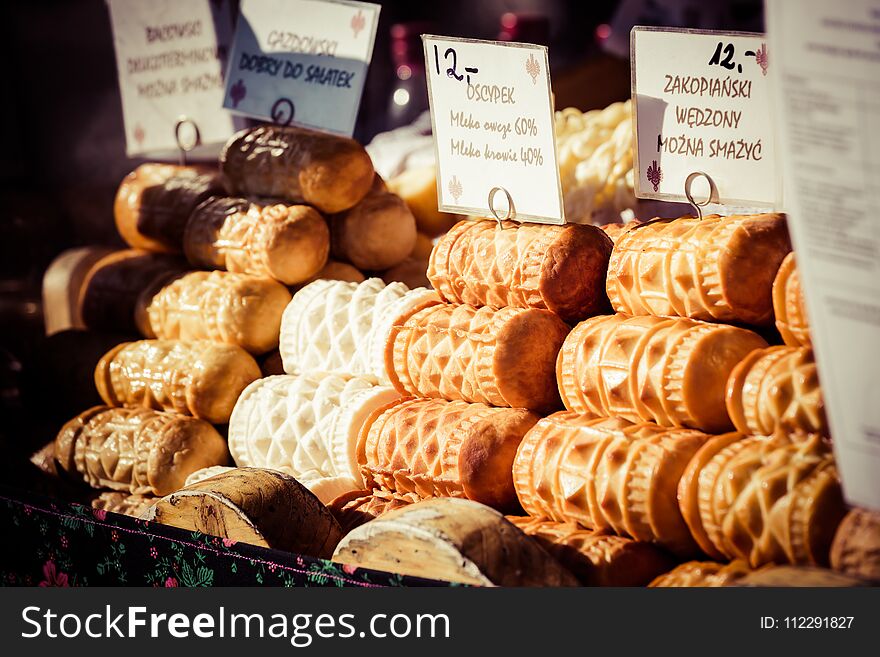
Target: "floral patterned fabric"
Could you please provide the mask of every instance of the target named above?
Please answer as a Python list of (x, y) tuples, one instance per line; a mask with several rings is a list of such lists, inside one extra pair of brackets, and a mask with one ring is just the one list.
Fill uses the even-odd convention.
[(113, 585), (166, 587), (228, 586), (233, 585), (369, 587), (407, 586), (450, 586), (448, 583), (359, 568), (246, 544), (98, 510), (82, 505), (29, 497), (17, 492), (0, 491), (0, 524), (9, 534), (2, 540), (4, 556), (0, 564), (0, 584), (7, 586), (30, 586), (51, 587)]

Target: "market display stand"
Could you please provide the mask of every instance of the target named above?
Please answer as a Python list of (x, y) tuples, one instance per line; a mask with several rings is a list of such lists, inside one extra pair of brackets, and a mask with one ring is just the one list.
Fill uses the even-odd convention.
[(0, 584), (8, 586), (119, 586), (186, 587), (226, 586), (346, 587), (370, 588), (424, 586), (457, 586), (450, 583), (343, 565), (320, 559), (250, 545), (91, 508), (85, 505), (37, 496), (23, 491), (0, 488), (0, 523), (11, 532), (2, 542), (0, 566)]

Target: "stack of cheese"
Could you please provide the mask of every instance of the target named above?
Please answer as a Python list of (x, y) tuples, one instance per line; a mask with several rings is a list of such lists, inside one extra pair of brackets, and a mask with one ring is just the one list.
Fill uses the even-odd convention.
[[(77, 307), (71, 314), (92, 331), (140, 332), (150, 339), (116, 344), (100, 359), (94, 373), (94, 382), (105, 405), (85, 410), (64, 425), (51, 448), (57, 469), (97, 489), (107, 490), (93, 502), (97, 507), (138, 515), (154, 498), (179, 489), (192, 471), (228, 462), (227, 442), (213, 425), (226, 423), (238, 393), (261, 372), (250, 351), (265, 350), (265, 338), (238, 304), (242, 296), (269, 293), (256, 311), (271, 314), (273, 305), (282, 309), (290, 296), (286, 288), (272, 280), (222, 272), (191, 272), (180, 254), (183, 228), (189, 215), (204, 201), (223, 190), (219, 173), (206, 168), (148, 164), (126, 177), (119, 190), (114, 207), (117, 227), (131, 249), (112, 252), (95, 261), (79, 284), (66, 280), (68, 287), (77, 287), (77, 294), (66, 295)], [(47, 317), (56, 309), (47, 307)]]
[[(279, 347), (285, 375), (266, 378), (251, 385), (240, 397), (230, 425), (230, 448), (238, 465), (277, 468), (305, 482), (333, 479), (340, 486), (355, 481), (366, 496), (373, 488), (406, 499), (446, 496), (466, 497), (507, 511), (517, 508), (511, 475), (512, 458), (521, 437), (539, 418), (533, 411), (548, 412), (561, 406), (555, 382), (555, 358), (569, 328), (555, 311), (570, 319), (574, 313), (605, 308), (604, 280), (611, 241), (593, 227), (569, 226), (549, 229), (511, 224), (498, 233), (490, 222), (460, 222), (434, 250), (431, 274), (439, 293), (371, 279), (359, 284), (317, 280), (296, 293), (283, 315)], [(453, 296), (453, 288), (466, 295), (480, 295), (489, 276), (495, 276), (493, 296), (467, 304)], [(463, 289), (455, 280), (468, 281), (472, 290)], [(572, 276), (562, 284), (557, 276), (570, 272)], [(458, 302), (443, 303), (441, 297)]]
[[(618, 234), (610, 258), (606, 288), (615, 315), (598, 315), (578, 324), (567, 337), (557, 361), (558, 387), (567, 410), (542, 419), (521, 443), (514, 465), (515, 488), (525, 510), (533, 516), (653, 542), (682, 558), (706, 554), (718, 560), (739, 559), (752, 568), (769, 563), (828, 565), (830, 543), (844, 511), (834, 460), (827, 443), (821, 397), (810, 352), (792, 347), (769, 347), (759, 334), (732, 324), (763, 327), (774, 322), (773, 298), (777, 298), (777, 321), (803, 333), (801, 299), (791, 289), (788, 236), (783, 215), (769, 215), (693, 218), (649, 222)], [(783, 298), (791, 306), (787, 314), (779, 310)]]
[[(395, 318), (384, 349), (386, 369), (394, 388), (408, 396), (375, 411), (366, 421), (358, 443), (357, 459), (367, 490), (335, 501), (331, 506), (344, 527), (371, 520), (350, 532), (337, 547), (336, 559), (383, 568), (390, 554), (407, 572), (438, 574), (417, 563), (394, 543), (416, 526), (431, 536), (439, 527), (449, 540), (417, 547), (441, 558), (450, 550), (467, 560), (455, 538), (465, 517), (471, 530), (482, 516), (483, 532), (514, 533), (511, 524), (544, 549), (543, 564), (560, 563), (582, 583), (621, 585), (645, 584), (674, 563), (663, 552), (652, 545), (550, 521), (529, 521), (512, 515), (503, 526), (486, 511), (473, 506), (455, 507), (455, 519), (437, 520), (437, 514), (454, 512), (431, 498), (463, 498), (508, 513), (520, 512), (513, 474), (516, 451), (540, 423), (540, 416), (561, 408), (556, 376), (557, 355), (570, 330), (568, 324), (608, 309), (605, 280), (612, 241), (598, 228), (576, 225), (550, 226), (463, 220), (437, 242), (431, 257), (428, 275), (442, 302), (429, 303)], [(492, 563), (485, 563), (479, 571), (491, 579)], [(467, 580), (463, 572), (455, 571), (456, 578)]]
[[(512, 458), (522, 437), (542, 413), (554, 410), (560, 404), (554, 373), (556, 355), (569, 329), (561, 315), (569, 320), (571, 313), (608, 303), (601, 288), (611, 244), (600, 231), (589, 227), (570, 226), (560, 227), (520, 226), (509, 222), (501, 231), (492, 222), (460, 221), (433, 249), (428, 275), (439, 297), (394, 318), (384, 346), (384, 367), (393, 386), (406, 397), (376, 412), (367, 420), (358, 445), (358, 464), (367, 488), (422, 499), (434, 497), (463, 497), (506, 512), (517, 508), (511, 473)], [(578, 273), (563, 286), (556, 276), (563, 271)]]
[[(409, 257), (417, 237), (412, 213), (376, 179), (366, 153), (352, 140), (264, 126), (235, 135), (223, 153), (222, 170), (230, 197), (221, 195), (219, 175), (194, 167), (142, 166), (121, 186), (116, 209), (120, 232), (135, 250), (111, 254), (91, 267), (81, 297), (82, 316), (89, 327), (137, 329), (148, 339), (116, 345), (99, 362), (94, 381), (107, 406), (89, 409), (64, 426), (51, 451), (63, 471), (111, 492), (99, 502), (112, 509), (148, 512), (155, 520), (361, 565), (480, 584), (645, 585), (686, 559), (715, 559), (681, 565), (655, 584), (726, 583), (766, 564), (827, 565), (835, 530), (845, 514), (785, 220), (778, 214), (657, 220), (617, 230), (574, 224), (557, 226), (461, 220), (436, 240), (426, 267), (432, 291), (370, 277), (326, 260), (331, 253), (369, 271)], [(834, 553), (850, 570), (871, 522), (850, 521)], [(774, 321), (786, 344), (770, 347), (763, 336)], [(213, 426), (228, 424), (228, 444)], [(447, 230), (434, 216), (432, 232)]]
[(394, 316), (431, 299), (434, 295), (423, 289), (410, 290), (402, 283), (385, 284), (377, 277), (359, 283), (325, 280), (315, 281), (298, 291), (284, 311), (280, 329), (280, 354), (284, 374), (269, 376), (252, 383), (240, 396), (231, 417), (229, 431), (229, 447), (237, 466), (268, 468), (293, 476), (325, 502), (362, 487), (355, 457), (357, 439), (366, 417), (376, 409), (398, 398), (399, 394), (389, 385), (382, 358), (385, 340)]
[[(219, 172), (203, 166), (143, 165), (126, 177), (118, 191), (114, 208), (117, 229), (131, 248), (99, 257), (76, 285), (78, 293), (62, 295), (65, 301), (75, 298), (76, 312), (66, 312), (92, 331), (138, 332), (146, 339), (118, 344), (106, 353), (95, 368), (95, 384), (106, 406), (86, 410), (63, 427), (51, 450), (60, 469), (96, 488), (115, 491), (96, 502), (106, 508), (136, 513), (154, 496), (163, 496), (182, 487), (188, 476), (203, 468), (228, 463), (227, 443), (212, 425), (226, 425), (241, 391), (262, 376), (256, 359), (265, 356), (269, 367), (277, 348), (282, 316), (292, 297), (288, 286), (299, 286), (322, 275), (363, 281), (359, 269), (384, 269), (402, 262), (413, 250), (416, 223), (403, 201), (386, 190), (362, 147), (352, 140), (291, 128), (261, 127), (237, 133), (224, 148)], [(327, 260), (330, 253), (347, 263)]]
[(488, 221), (462, 221), (439, 240), (432, 253), (428, 275), (439, 297), (394, 318), (384, 346), (384, 365), (391, 384), (406, 397), (376, 412), (367, 420), (358, 445), (358, 464), (368, 490), (380, 490), (400, 496), (466, 498), (506, 512), (518, 508), (511, 475), (512, 458), (521, 439), (540, 417), (561, 405), (555, 381), (555, 357), (569, 330), (566, 320), (607, 304), (603, 288), (610, 243), (601, 230), (580, 226), (549, 227), (506, 223), (501, 230)]
[(416, 249), (416, 222), (405, 201), (388, 191), (363, 148), (353, 140), (292, 128), (261, 127), (240, 132), (231, 138), (222, 154), (220, 171), (204, 166), (143, 164), (125, 178), (118, 191), (114, 208), (117, 231), (132, 249), (109, 254), (98, 247), (64, 253), (48, 271), (45, 282), (47, 323), (53, 331), (65, 326), (124, 331), (144, 327), (134, 321), (135, 300), (162, 275), (196, 268), (273, 279), (286, 286), (299, 286), (317, 278), (363, 281), (362, 271), (385, 272), (403, 263)]
[[(159, 501), (148, 514), (152, 519), (190, 528), (212, 530), (231, 537), (293, 550), (304, 544), (315, 553), (316, 535), (324, 550), (335, 547), (343, 531), (325, 508), (322, 515), (309, 505), (316, 527), (310, 527), (297, 512), (292, 512), (286, 540), (278, 536), (276, 521), (267, 515), (265, 506), (238, 504), (251, 498), (239, 494), (231, 499), (237, 510), (233, 525), (246, 527), (242, 532), (227, 525), (208, 527), (202, 522), (204, 503), (225, 517), (230, 504), (220, 507), (214, 502), (219, 494), (229, 500), (232, 482), (256, 492), (259, 482), (275, 476), (292, 476), (295, 485), (307, 488), (329, 506), (346, 530), (386, 511), (406, 507), (405, 522), (411, 512), (421, 513), (420, 494), (395, 487), (367, 491), (359, 456), (360, 440), (375, 417), (400, 406), (401, 394), (391, 386), (386, 366), (388, 342), (395, 327), (420, 310), (440, 304), (435, 293), (373, 278), (359, 284), (324, 280), (315, 281), (297, 292), (284, 312), (280, 332), (280, 354), (285, 374), (266, 377), (248, 385), (237, 401), (229, 424), (229, 447), (238, 468), (210, 468), (193, 474), (183, 489)], [(496, 512), (479, 504), (455, 508), (466, 519), (452, 527), (443, 522), (444, 509), (417, 516), (422, 539), (402, 536), (398, 527), (385, 535), (395, 549), (411, 560), (420, 540), (422, 551), (438, 545), (429, 538), (425, 522), (432, 518), (438, 523), (434, 530), (459, 547), (446, 553), (451, 571), (433, 570), (430, 574), (478, 584), (574, 584), (572, 575)], [(490, 431), (498, 426), (505, 441), (510, 433), (505, 425), (493, 425), (495, 417), (487, 406), (461, 403), (474, 426), (464, 458), (478, 458), (475, 449), (492, 448)], [(489, 497), (494, 476), (506, 481), (505, 496), (514, 497), (509, 473), (513, 450), (507, 447), (493, 470), (479, 473)], [(516, 574), (497, 570), (504, 554), (530, 566)], [(465, 544), (474, 529), (491, 535), (481, 549), (469, 552)], [(513, 434), (520, 437), (528, 425), (528, 410), (515, 413), (522, 426), (513, 427)], [(372, 564), (405, 573), (406, 565)], [(459, 456), (452, 444), (446, 452), (450, 460)], [(470, 567), (462, 569), (463, 554), (469, 554)], [(451, 413), (447, 415), (450, 426), (457, 422)], [(468, 431), (469, 424), (459, 424), (459, 431)], [(353, 548), (349, 540), (340, 555)], [(482, 409), (470, 412), (470, 405)], [(431, 431), (428, 424), (419, 431)]]
[[(428, 303), (394, 319), (385, 350), (387, 376), (405, 397), (375, 411), (364, 423), (356, 458), (367, 489), (330, 503), (344, 527), (356, 526), (337, 547), (336, 558), (381, 567), (391, 558), (407, 561), (388, 541), (418, 526), (432, 530), (434, 514), (413, 501), (441, 497), (467, 498), (507, 512), (517, 508), (510, 488), (530, 518), (508, 518), (587, 584), (645, 584), (680, 560), (708, 555), (718, 562), (690, 562), (657, 584), (731, 582), (744, 572), (767, 564), (828, 565), (831, 541), (845, 511), (824, 421), (821, 396), (810, 352), (769, 346), (748, 324), (764, 332), (775, 319), (787, 342), (808, 335), (784, 218), (777, 214), (649, 222), (616, 234), (606, 274), (610, 239), (591, 228), (461, 222), (439, 241), (432, 254), (428, 277), (445, 303)], [(558, 392), (566, 410), (556, 413)], [(570, 332), (562, 320), (579, 323)], [(717, 576), (726, 560), (735, 562)]]
[[(338, 559), (371, 558), (383, 549), (353, 550), (363, 532), (384, 535), (383, 548), (406, 552), (398, 528), (434, 518), (446, 539), (467, 527), (494, 533), (499, 548), (535, 564), (527, 577), (547, 576), (545, 583), (574, 583), (572, 575), (499, 513), (519, 510), (512, 475), (513, 459), (521, 439), (543, 414), (561, 407), (555, 376), (556, 355), (570, 329), (565, 322), (608, 308), (603, 284), (612, 243), (601, 230), (586, 226), (544, 227), (507, 224), (499, 231), (491, 222), (461, 222), (442, 238), (432, 254), (430, 274), (436, 293), (371, 279), (360, 284), (318, 280), (298, 291), (283, 314), (279, 348), (285, 373), (255, 381), (241, 395), (230, 420), (229, 447), (238, 466), (275, 469), (295, 477), (327, 502), (345, 529), (382, 517), (352, 531), (337, 548)], [(600, 541), (583, 541), (581, 561), (596, 560), (596, 566), (581, 567), (584, 580), (644, 584), (671, 564), (651, 546), (633, 549), (625, 538)], [(446, 507), (425, 511), (423, 505), (441, 497), (463, 498), (473, 503), (457, 507), (455, 527), (442, 522)], [(484, 554), (473, 566), (488, 578), (483, 583), (504, 581), (488, 575), (493, 560)], [(620, 565), (640, 555), (645, 564), (637, 574), (624, 573)], [(622, 560), (604, 558), (609, 547)], [(404, 514), (389, 526), (396, 510)]]

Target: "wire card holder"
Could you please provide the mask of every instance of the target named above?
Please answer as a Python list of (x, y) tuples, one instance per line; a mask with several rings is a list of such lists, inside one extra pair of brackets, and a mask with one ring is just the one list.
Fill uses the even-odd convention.
[[(489, 191), (488, 198), (488, 203), (489, 209), (496, 221), (498, 229), (504, 229), (503, 220), (516, 220), (516, 211), (514, 202), (510, 193), (504, 187), (496, 186)], [(495, 206), (495, 198), (498, 192), (503, 192), (507, 201), (507, 209), (502, 218)]]
[(199, 128), (195, 121), (185, 115), (181, 115), (175, 124), (174, 131), (175, 138), (179, 151), (179, 164), (184, 167), (187, 163), (187, 153), (191, 151), (201, 144), (201, 140)]
[[(713, 179), (705, 172), (698, 171), (689, 174), (685, 181), (684, 189), (686, 198), (693, 208), (698, 219), (702, 220), (703, 216), (702, 208), (712, 204), (718, 204), (720, 201), (717, 187)], [(705, 201), (699, 203), (695, 200), (692, 192), (692, 188), (694, 181), (701, 177), (705, 178), (709, 186), (709, 194)]]

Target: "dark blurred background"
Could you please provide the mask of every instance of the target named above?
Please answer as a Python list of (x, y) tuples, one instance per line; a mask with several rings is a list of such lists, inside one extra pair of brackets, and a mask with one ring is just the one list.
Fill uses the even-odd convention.
[[(142, 161), (126, 158), (120, 97), (108, 10), (103, 0), (22, 0), (0, 3), (0, 23), (5, 28), (0, 48), (4, 69), (0, 109), (3, 143), (0, 153), (0, 413), (10, 421), (20, 410), (20, 380), (29, 363), (44, 350), (40, 294), (42, 274), (50, 261), (64, 249), (93, 243), (122, 247), (111, 217), (114, 193), (122, 177)], [(551, 71), (557, 107), (599, 108), (630, 96), (628, 37), (631, 24), (675, 25), (696, 28), (762, 30), (762, 0), (732, 0), (708, 3), (698, 0), (446, 0), (439, 2), (384, 1), (355, 137), (366, 144), (378, 133), (408, 121), (420, 111), (427, 97), (417, 68), (424, 66), (419, 34), (427, 31), (443, 35), (543, 43), (550, 48)], [(394, 93), (400, 87), (408, 89), (406, 108), (397, 106)], [(0, 432), (12, 431), (15, 422), (2, 422)]]

